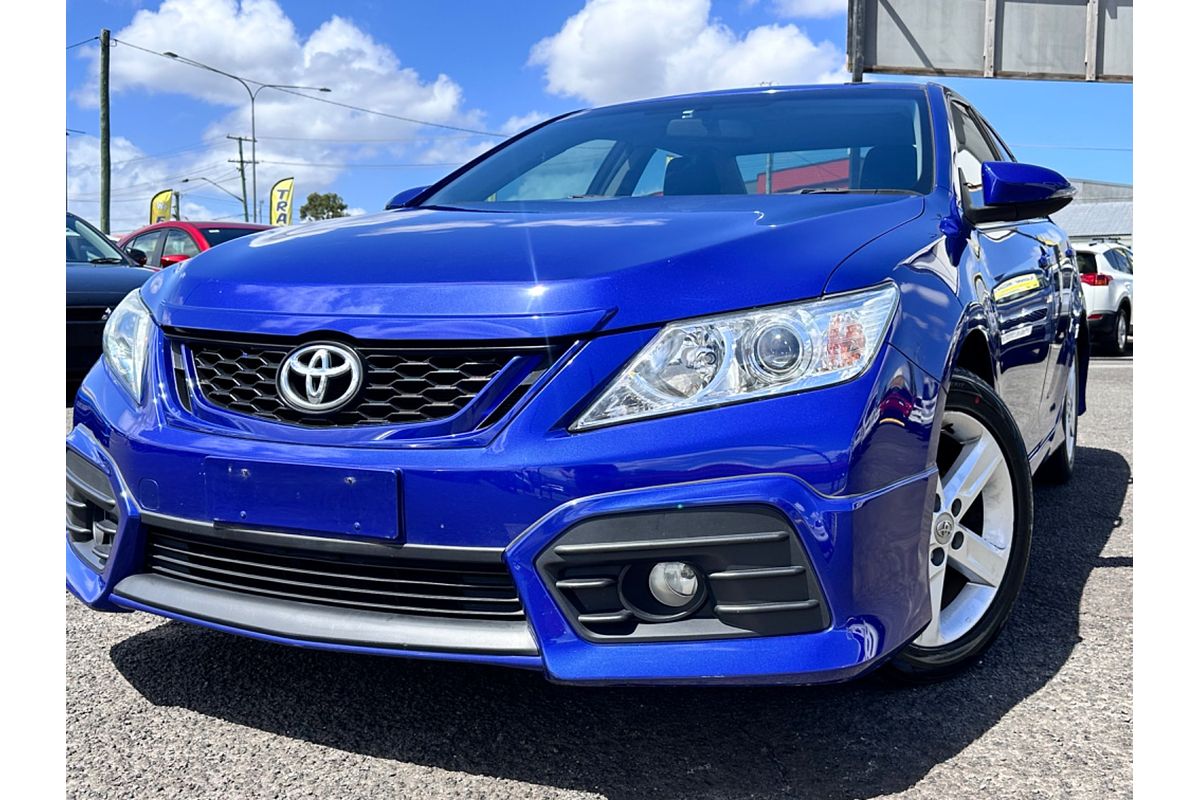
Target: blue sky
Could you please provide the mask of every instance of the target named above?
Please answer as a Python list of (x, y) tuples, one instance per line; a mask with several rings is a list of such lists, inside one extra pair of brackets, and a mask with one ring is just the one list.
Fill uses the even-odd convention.
[[(344, 0), (336, 5), (308, 0), (68, 0), (66, 45), (90, 38), (107, 26), (120, 41), (158, 51), (168, 50), (256, 80), (330, 87), (327, 99), (470, 130), (511, 133), (539, 119), (574, 108), (636, 97), (725, 86), (842, 79), (846, 22), (843, 0), (555, 0), (424, 2), (393, 0)], [(240, 215), (240, 204), (199, 179), (208, 178), (239, 194), (240, 185), (229, 159), (237, 154), (226, 134), (250, 135), (246, 91), (232, 81), (118, 44), (112, 52), (113, 230), (127, 230), (142, 223), (153, 191), (170, 186), (184, 191), (184, 214), (193, 218)], [(497, 138), (397, 121), (264, 90), (258, 105), (260, 199), (275, 179), (295, 174), (299, 197), (311, 191), (337, 191), (353, 209), (377, 210), (399, 189), (429, 183)], [(944, 81), (977, 105), (1024, 160), (1049, 166), (1072, 176), (1123, 182), (1132, 180), (1132, 86), (952, 78)], [(72, 209), (94, 220), (97, 210), (98, 114), (95, 104), (96, 45), (92, 42), (67, 51), (67, 126), (85, 132), (68, 139), (68, 192)]]

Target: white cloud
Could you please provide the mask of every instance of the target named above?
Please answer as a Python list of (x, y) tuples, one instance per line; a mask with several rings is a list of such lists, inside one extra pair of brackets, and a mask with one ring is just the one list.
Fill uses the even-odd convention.
[(773, 0), (773, 10), (778, 16), (799, 18), (812, 17), (828, 17), (846, 13), (848, 9), (847, 0)]
[[(204, 173), (236, 193), (240, 192), (235, 170), (220, 156), (208, 155), (187, 159), (191, 163), (150, 158), (127, 138), (116, 136), (110, 142), (111, 173), (110, 206), (110, 229), (115, 233), (126, 233), (148, 223), (150, 198), (161, 189), (174, 188), (181, 192), (182, 216), (196, 220), (241, 219), (242, 206), (208, 183), (195, 179), (184, 183), (182, 179)], [(68, 209), (99, 225), (99, 140), (95, 136), (73, 135), (68, 138), (67, 159), (68, 180), (67, 185)]]
[(710, 0), (589, 0), (583, 9), (568, 19), (557, 33), (540, 41), (532, 49), (529, 63), (543, 67), (548, 92), (559, 95), (578, 97), (597, 104), (668, 94), (769, 83), (786, 84), (842, 80), (842, 49), (827, 41), (815, 43), (793, 24), (760, 26), (739, 37), (731, 28), (711, 16)]
[(500, 128), (499, 132), (511, 135), (522, 132), (527, 129), (547, 119), (552, 115), (537, 111), (533, 111), (523, 115), (510, 117)]
[[(329, 87), (333, 92), (320, 97), (393, 114), (476, 130), (487, 130), (484, 112), (466, 106), (462, 87), (447, 75), (426, 76), (403, 64), (395, 52), (347, 19), (333, 15), (304, 39), (276, 0), (166, 0), (156, 9), (141, 9), (113, 38), (153, 50), (168, 50), (255, 81)], [(259, 198), (263, 198), (274, 180), (292, 175), (303, 192), (330, 190), (347, 163), (431, 164), (418, 174), (431, 182), (496, 141), (495, 137), (475, 136), (412, 124), (308, 100), (271, 89), (263, 89), (256, 100), (256, 114)], [(217, 180), (234, 169), (226, 160), (237, 157), (236, 144), (225, 139), (226, 134), (250, 136), (249, 98), (245, 89), (234, 80), (117, 43), (110, 58), (110, 85), (118, 108), (120, 95), (168, 93), (187, 96), (222, 109), (218, 118), (197, 136), (210, 144), (209, 149), (141, 163), (137, 169), (113, 169), (113, 218), (120, 218), (116, 197), (124, 184), (137, 186), (213, 163), (217, 166), (200, 174)], [(71, 142), (80, 160), (68, 168), (78, 195), (98, 195), (82, 171), (95, 171), (96, 160), (85, 158), (85, 142)], [(95, 106), (97, 53), (94, 47), (83, 56), (93, 61), (92, 78), (72, 94), (76, 103)], [(213, 211), (240, 212), (240, 208), (214, 200)], [(203, 193), (222, 198), (222, 192), (209, 186)], [(173, 149), (159, 140), (153, 152)], [(240, 194), (240, 182), (232, 181), (226, 187)], [(112, 161), (121, 161), (117, 148), (114, 139)], [(152, 189), (145, 189), (147, 205)]]

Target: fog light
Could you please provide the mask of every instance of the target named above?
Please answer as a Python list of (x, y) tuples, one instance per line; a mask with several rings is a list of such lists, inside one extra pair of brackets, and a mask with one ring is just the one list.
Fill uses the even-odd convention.
[(671, 608), (680, 608), (686, 606), (696, 597), (700, 585), (695, 570), (691, 565), (681, 562), (660, 562), (651, 569), (648, 581), (650, 593), (655, 600)]

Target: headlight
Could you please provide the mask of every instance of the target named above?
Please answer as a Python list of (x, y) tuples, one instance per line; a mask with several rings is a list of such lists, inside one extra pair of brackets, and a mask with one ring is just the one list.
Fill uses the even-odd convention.
[(135, 289), (128, 294), (110, 314), (103, 332), (103, 351), (104, 359), (113, 374), (135, 401), (141, 402), (149, 339), (152, 322), (150, 313), (141, 299), (139, 290)]
[(637, 355), (569, 429), (576, 431), (627, 421), (826, 386), (854, 378), (866, 370), (877, 354), (897, 303), (898, 290), (890, 283), (869, 290), (767, 309), (716, 316), (669, 324)]

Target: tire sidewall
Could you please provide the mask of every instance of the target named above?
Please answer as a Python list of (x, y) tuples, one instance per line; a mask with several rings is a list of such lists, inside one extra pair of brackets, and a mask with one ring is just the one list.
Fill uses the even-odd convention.
[[(952, 377), (945, 410), (967, 413), (981, 422), (993, 434), (1003, 453), (1013, 486), (1014, 522), (1008, 565), (996, 595), (985, 614), (968, 633), (952, 643), (935, 648), (926, 648), (911, 644), (900, 651), (890, 664), (894, 670), (911, 679), (933, 680), (959, 670), (976, 660), (991, 643), (1009, 617), (1025, 577), (1032, 537), (1033, 511), (1032, 482), (1027, 455), (1019, 429), (1002, 401), (991, 387), (970, 373), (956, 371)], [(939, 419), (938, 430), (940, 436), (941, 423)]]

